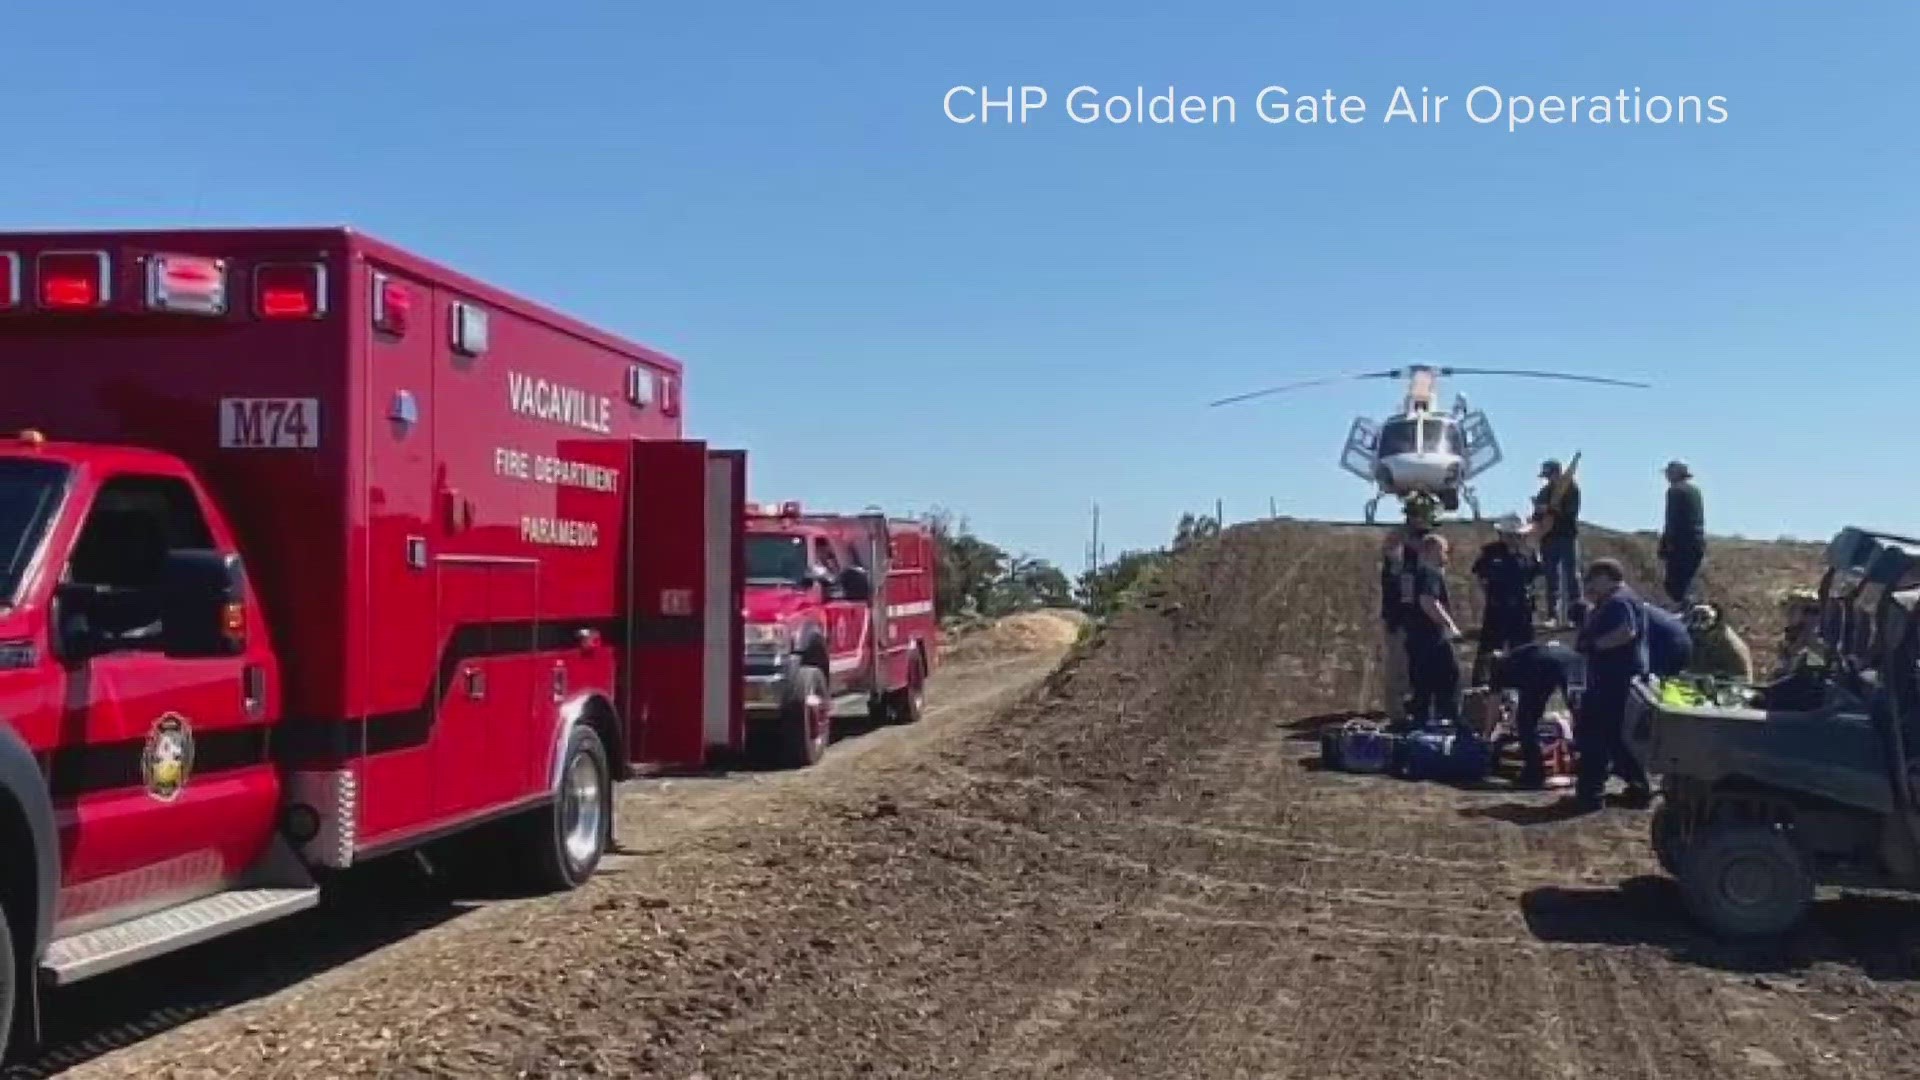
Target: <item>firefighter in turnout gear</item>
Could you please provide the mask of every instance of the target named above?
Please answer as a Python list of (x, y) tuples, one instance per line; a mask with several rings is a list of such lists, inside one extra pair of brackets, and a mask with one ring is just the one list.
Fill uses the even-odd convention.
[(1496, 539), (1482, 547), (1470, 570), (1482, 589), (1483, 611), (1477, 648), (1470, 681), (1473, 686), (1486, 685), (1493, 653), (1523, 646), (1534, 639), (1531, 584), (1541, 571), (1539, 560), (1522, 544), (1523, 523), (1516, 516), (1496, 523)]

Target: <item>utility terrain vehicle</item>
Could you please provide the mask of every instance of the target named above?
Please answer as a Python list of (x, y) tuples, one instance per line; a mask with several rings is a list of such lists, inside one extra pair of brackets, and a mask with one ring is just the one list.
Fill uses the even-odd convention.
[(1663, 868), (1678, 880), (1688, 912), (1722, 938), (1757, 938), (1783, 934), (1806, 917), (1819, 885), (1920, 891), (1920, 801), (1912, 749), (1920, 739), (1920, 703), (1915, 671), (1920, 659), (1920, 540), (1848, 527), (1830, 541), (1821, 589), (1820, 663), (1782, 674), (1766, 686), (1732, 688), (1713, 705), (1675, 705), (1650, 683), (1634, 687), (1626, 726), (1630, 744), (1648, 771), (1660, 777), (1661, 802), (1652, 817), (1652, 844)]

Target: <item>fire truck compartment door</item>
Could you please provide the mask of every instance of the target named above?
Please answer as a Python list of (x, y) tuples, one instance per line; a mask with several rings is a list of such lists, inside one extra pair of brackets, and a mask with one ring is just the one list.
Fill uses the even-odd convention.
[(708, 602), (706, 490), (709, 458), (705, 443), (694, 441), (636, 441), (630, 444), (630, 488), (624, 607), (628, 633), (621, 708), (626, 721), (629, 760), (667, 766), (697, 766), (704, 762), (707, 673), (704, 659)]

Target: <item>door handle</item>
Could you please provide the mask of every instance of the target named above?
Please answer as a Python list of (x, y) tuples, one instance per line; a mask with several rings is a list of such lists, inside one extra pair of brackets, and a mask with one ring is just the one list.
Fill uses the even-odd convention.
[(470, 698), (477, 700), (483, 699), (485, 695), (485, 677), (483, 669), (473, 666), (467, 666), (463, 672), (467, 693)]

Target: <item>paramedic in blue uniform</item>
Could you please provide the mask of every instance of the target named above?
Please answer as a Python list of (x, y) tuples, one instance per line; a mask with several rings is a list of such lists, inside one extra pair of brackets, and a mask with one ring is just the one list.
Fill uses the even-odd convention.
[(1534, 638), (1531, 582), (1540, 572), (1541, 563), (1521, 542), (1522, 523), (1517, 518), (1503, 520), (1496, 525), (1496, 539), (1482, 548), (1470, 569), (1479, 584), (1483, 599), (1482, 616), (1478, 644), (1471, 674), (1471, 685), (1486, 685), (1492, 654), (1498, 650), (1509, 650), (1531, 642)]
[(1587, 685), (1575, 718), (1575, 739), (1579, 760), (1575, 800), (1582, 809), (1600, 809), (1610, 774), (1617, 774), (1628, 783), (1627, 803), (1643, 806), (1650, 802), (1652, 792), (1645, 773), (1626, 745), (1624, 727), (1630, 684), (1648, 671), (1647, 604), (1625, 582), (1625, 572), (1618, 560), (1597, 558), (1588, 568), (1583, 585), (1593, 607), (1576, 637), (1576, 647), (1586, 658)]
[(1663, 679), (1672, 677), (1687, 669), (1691, 663), (1693, 650), (1692, 636), (1683, 618), (1655, 604), (1647, 603), (1642, 606), (1646, 621), (1648, 665), (1650, 674)]
[(1451, 644), (1462, 635), (1450, 611), (1448, 591), (1444, 575), (1449, 543), (1438, 533), (1428, 533), (1418, 541), (1419, 557), (1411, 563), (1410, 572), (1403, 574), (1403, 590), (1407, 600), (1405, 634), (1409, 677), (1414, 703), (1413, 718), (1417, 723), (1458, 722), (1460, 715), (1460, 668)]
[(1554, 692), (1560, 693), (1570, 714), (1577, 715), (1585, 679), (1585, 658), (1571, 646), (1552, 640), (1523, 644), (1512, 650), (1493, 653), (1489, 686), (1496, 691), (1513, 690), (1518, 692), (1518, 704), (1512, 723), (1520, 745), (1523, 765), (1515, 786), (1537, 790), (1545, 785), (1546, 773), (1537, 727)]

